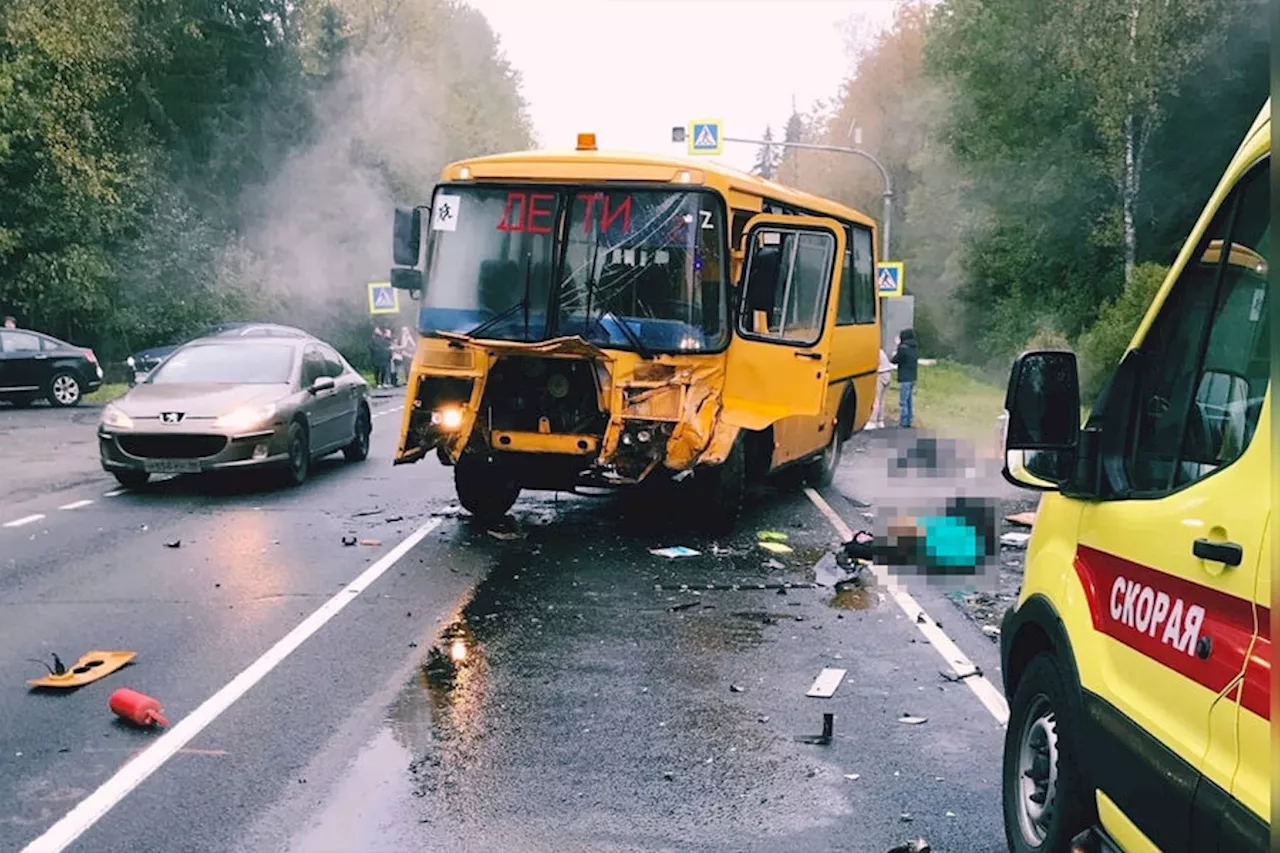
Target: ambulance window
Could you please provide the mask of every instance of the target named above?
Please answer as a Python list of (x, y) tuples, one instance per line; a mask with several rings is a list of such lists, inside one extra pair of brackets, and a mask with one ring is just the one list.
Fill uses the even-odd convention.
[(1141, 346), (1147, 357), (1136, 400), (1130, 476), (1134, 491), (1160, 494), (1192, 483), (1240, 457), (1253, 437), (1270, 376), (1268, 266), (1270, 218), (1269, 160), (1251, 170), (1219, 209), (1193, 257), (1177, 280)]

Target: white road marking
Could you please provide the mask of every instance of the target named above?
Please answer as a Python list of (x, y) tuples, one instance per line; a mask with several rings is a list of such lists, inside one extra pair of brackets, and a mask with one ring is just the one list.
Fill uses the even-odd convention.
[(23, 526), (27, 524), (35, 522), (45, 518), (45, 514), (33, 514), (4, 523), (2, 527), (9, 528), (15, 528)]
[(123, 488), (119, 488), (114, 490), (107, 492), (102, 495), (105, 497), (113, 497), (121, 495), (126, 493), (130, 490)]
[[(880, 584), (885, 587), (908, 619), (913, 623), (950, 666), (956, 676), (966, 676), (963, 680), (1001, 726), (1006, 726), (1009, 718), (1009, 708), (1003, 695), (985, 676), (973, 674), (976, 666), (938, 626), (936, 622), (883, 566), (872, 564), (871, 568)], [(854, 532), (815, 489), (806, 487), (805, 491), (811, 501), (827, 518), (844, 540), (853, 539)]]
[(402, 411), (403, 406), (398, 406), (391, 409), (384, 410), (373, 414), (372, 417), (375, 418), (380, 417), (387, 414), (391, 414)]
[(61, 510), (72, 510), (84, 507), (94, 503), (95, 501), (91, 499), (84, 499), (63, 505), (58, 508)]
[(162, 735), (24, 849), (23, 853), (53, 853), (64, 850), (209, 725), (380, 577), (416, 545), (443, 522), (437, 517), (426, 522), (299, 624), (264, 654), (197, 708)]

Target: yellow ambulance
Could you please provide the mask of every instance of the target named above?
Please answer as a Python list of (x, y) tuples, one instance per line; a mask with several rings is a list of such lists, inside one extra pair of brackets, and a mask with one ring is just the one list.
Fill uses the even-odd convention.
[(1045, 492), (1029, 544), (1020, 598), (1004, 619), (1001, 636), (1004, 679), (1011, 710), (1003, 758), (1003, 803), (1007, 840), (1012, 851), (1223, 851), (1260, 853), (1270, 847), (1270, 635), (1272, 486), (1270, 244), (1270, 100), (1256, 118), (1083, 427), (1074, 353), (1026, 352), (1013, 365), (1007, 393), (1006, 479)]

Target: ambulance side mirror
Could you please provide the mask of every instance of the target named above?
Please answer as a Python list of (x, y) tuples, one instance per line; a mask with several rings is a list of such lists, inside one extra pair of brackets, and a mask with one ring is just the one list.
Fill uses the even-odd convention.
[(1068, 351), (1035, 351), (1021, 354), (1012, 366), (1005, 402), (1006, 419), (1004, 440), (1005, 460), (1004, 477), (1015, 485), (1038, 490), (1054, 490), (1068, 479), (1072, 470), (1080, 432), (1080, 396), (1076, 355)]

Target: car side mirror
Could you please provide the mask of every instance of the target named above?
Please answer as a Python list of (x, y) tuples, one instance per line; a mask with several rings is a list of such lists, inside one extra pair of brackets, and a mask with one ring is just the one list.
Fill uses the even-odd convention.
[(308, 389), (310, 393), (315, 394), (328, 390), (332, 390), (336, 385), (334, 377), (330, 376), (319, 376), (311, 384)]
[(1069, 478), (1075, 458), (1080, 430), (1080, 396), (1076, 355), (1068, 351), (1035, 351), (1022, 354), (1013, 364), (1006, 394), (1005, 409), (1007, 416), (1004, 441), (1005, 458), (1004, 475), (1009, 482), (1032, 489), (1045, 490), (1057, 488)]
[(396, 207), (395, 212), (393, 230), (393, 261), (397, 266), (416, 267), (419, 261), (422, 225), (420, 208), (404, 208)]

